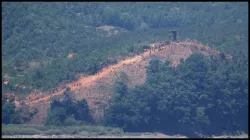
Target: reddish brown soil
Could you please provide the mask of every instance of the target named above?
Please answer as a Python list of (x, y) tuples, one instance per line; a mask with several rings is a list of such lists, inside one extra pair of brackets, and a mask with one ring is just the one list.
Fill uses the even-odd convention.
[(68, 54), (67, 58), (70, 59), (71, 58), (75, 55), (77, 55), (75, 53), (72, 53)]

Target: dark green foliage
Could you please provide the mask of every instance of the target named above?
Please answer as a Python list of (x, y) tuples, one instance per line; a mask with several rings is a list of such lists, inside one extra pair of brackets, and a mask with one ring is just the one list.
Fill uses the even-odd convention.
[(77, 116), (75, 116), (76, 120), (81, 120), (90, 121), (90, 122), (92, 121), (91, 118), (89, 110), (88, 105), (85, 99), (84, 99), (80, 101), (77, 101), (76, 106), (75, 104), (76, 108), (76, 112), (78, 113), (74, 114)]
[(149, 49), (151, 47), (148, 45), (143, 45), (143, 49)]
[(88, 105), (85, 99), (83, 99), (79, 101), (74, 101), (73, 97), (70, 96), (74, 93), (71, 93), (70, 89), (67, 88), (63, 96), (53, 100), (51, 104), (51, 107), (49, 111), (48, 116), (45, 122), (45, 125), (70, 125), (79, 124), (83, 122), (85, 122), (92, 123), (93, 121), (89, 111)]
[[(126, 93), (121, 96), (116, 96), (114, 101), (106, 114), (106, 124), (122, 127), (127, 131), (153, 131), (157, 130), (171, 132), (183, 133), (191, 136), (196, 132), (208, 135), (221, 133), (224, 131), (231, 132), (235, 132), (239, 130), (247, 132), (248, 117), (247, 113), (248, 97), (248, 88), (247, 61), (243, 60), (247, 58), (243, 56), (231, 61), (213, 57), (210, 60), (202, 55), (193, 54), (176, 68), (172, 68), (167, 60), (163, 65), (159, 60), (153, 60), (151, 61), (147, 71), (147, 81), (144, 85), (138, 86), (131, 90), (121, 90), (123, 86), (119, 86), (116, 91), (118, 93), (122, 91), (126, 91)], [(245, 64), (240, 69), (237, 65), (237, 59), (241, 59)], [(217, 69), (212, 69), (215, 64)]]
[(62, 107), (58, 107), (54, 109), (52, 110), (54, 111), (50, 111), (48, 114), (48, 117), (46, 121), (45, 125), (62, 125), (62, 124), (66, 118), (66, 110)]
[(16, 109), (14, 101), (14, 98), (10, 98), (8, 99), (4, 93), (2, 96), (2, 123), (5, 124), (16, 124), (20, 123), (20, 112), (17, 110)]

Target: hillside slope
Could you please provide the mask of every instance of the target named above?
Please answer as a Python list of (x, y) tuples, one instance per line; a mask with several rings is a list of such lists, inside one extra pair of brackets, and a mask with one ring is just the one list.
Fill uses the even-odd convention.
[[(153, 59), (158, 58), (163, 61), (167, 59), (167, 60), (171, 61), (173, 66), (178, 66), (180, 59), (185, 59), (189, 57), (193, 53), (200, 53), (206, 56), (210, 55), (214, 55), (219, 56), (220, 52), (211, 49), (207, 46), (202, 45), (194, 42), (180, 42), (176, 43), (171, 43), (170, 45), (159, 43), (150, 44), (151, 47), (162, 45), (162, 49), (159, 49), (155, 51), (147, 50), (141, 54), (119, 61), (118, 63), (104, 68), (99, 72), (95, 75), (85, 76), (87, 77), (82, 77), (75, 81), (67, 84), (49, 92), (46, 96), (44, 93), (36, 94), (34, 93), (29, 95), (26, 99), (25, 103), (30, 106), (37, 109), (38, 113), (34, 117), (29, 123), (36, 124), (42, 123), (43, 119), (46, 118), (47, 112), (50, 106), (50, 99), (55, 96), (62, 94), (68, 86), (75, 94), (76, 99), (80, 99), (85, 98), (89, 105), (92, 114), (98, 123), (103, 115), (103, 110), (108, 107), (109, 100), (112, 98), (113, 92), (113, 86), (116, 79), (120, 71), (124, 71), (128, 76), (128, 86), (132, 87), (139, 84), (144, 84), (146, 77), (146, 70), (145, 66), (148, 66), (150, 60)], [(232, 57), (226, 56), (230, 59)]]

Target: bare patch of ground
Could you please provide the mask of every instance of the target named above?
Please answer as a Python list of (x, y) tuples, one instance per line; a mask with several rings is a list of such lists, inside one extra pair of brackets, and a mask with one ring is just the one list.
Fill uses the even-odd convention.
[(115, 28), (113, 26), (109, 26), (105, 25), (106, 26), (101, 26), (96, 28), (99, 29), (106, 31), (110, 31), (110, 30)]
[(6, 86), (7, 85), (9, 81), (5, 81), (3, 82)]
[(74, 53), (69, 53), (67, 57), (69, 59), (73, 57), (73, 56), (77, 54)]
[(108, 37), (112, 35), (118, 34), (120, 31), (121, 30), (116, 27), (112, 26), (105, 25), (103, 26), (97, 27), (96, 30), (99, 31), (97, 30), (106, 32), (106, 35), (104, 36)]

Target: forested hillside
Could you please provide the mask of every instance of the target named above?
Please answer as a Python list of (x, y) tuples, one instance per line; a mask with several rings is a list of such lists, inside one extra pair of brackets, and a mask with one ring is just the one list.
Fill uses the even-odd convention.
[[(141, 54), (147, 48), (150, 43), (169, 41), (168, 35), (170, 30), (178, 30), (177, 41), (195, 40), (200, 43), (211, 48), (223, 52), (218, 56), (205, 56), (195, 53), (185, 60), (181, 60), (180, 65), (172, 68), (170, 61), (162, 62), (156, 59), (152, 60), (147, 68), (147, 78), (144, 84), (130, 88), (122, 81), (118, 80), (114, 86), (115, 94), (109, 108), (105, 112), (102, 125), (120, 127), (127, 131), (145, 131), (180, 132), (189, 136), (195, 132), (210, 135), (215, 133), (248, 131), (248, 2), (243, 2), (2, 2), (2, 9), (2, 112), (3, 116), (2, 122), (6, 124), (13, 123), (26, 123), (36, 114), (36, 110), (30, 110), (21, 102), (21, 109), (15, 109), (15, 97), (7, 98), (12, 94), (19, 98), (24, 99), (31, 93), (41, 92), (46, 94), (60, 86), (73, 81), (82, 76), (97, 74), (102, 69), (123, 59)], [(61, 125), (83, 124), (87, 122), (95, 124), (89, 113), (89, 109), (85, 99), (77, 101), (67, 96), (74, 93), (68, 89), (64, 93), (64, 99), (51, 99), (51, 107), (44, 124)], [(231, 55), (233, 59), (227, 60), (225, 54)]]
[[(167, 36), (169, 29), (178, 29), (179, 33), (179, 37), (182, 41), (187, 38), (194, 39), (215, 48), (232, 54), (241, 51), (246, 54), (248, 53), (247, 44), (248, 33), (246, 32), (248, 24), (247, 15), (248, 3), (236, 2), (226, 3), (216, 2), (206, 3), (202, 2), (198, 3), (186, 2), (158, 2), (154, 3), (150, 2), (82, 2), (58, 2), (54, 3), (4, 2), (2, 5), (2, 41), (3, 81), (9, 80), (8, 87), (3, 90), (9, 89), (18, 93), (29, 93), (31, 89), (40, 89), (47, 90), (52, 88), (62, 82), (70, 81), (75, 79), (77, 73), (82, 73), (91, 74), (95, 73), (103, 67), (111, 63), (110, 57), (117, 59), (117, 55), (126, 55), (130, 52), (136, 52), (141, 50), (135, 46), (139, 43), (144, 43), (153, 42), (159, 40), (167, 40)], [(115, 35), (108, 36), (95, 28), (104, 25), (108, 25), (116, 27), (119, 33)], [(67, 56), (72, 53), (77, 54), (71, 59), (67, 59)], [(26, 88), (20, 88), (15, 84), (26, 86)]]

